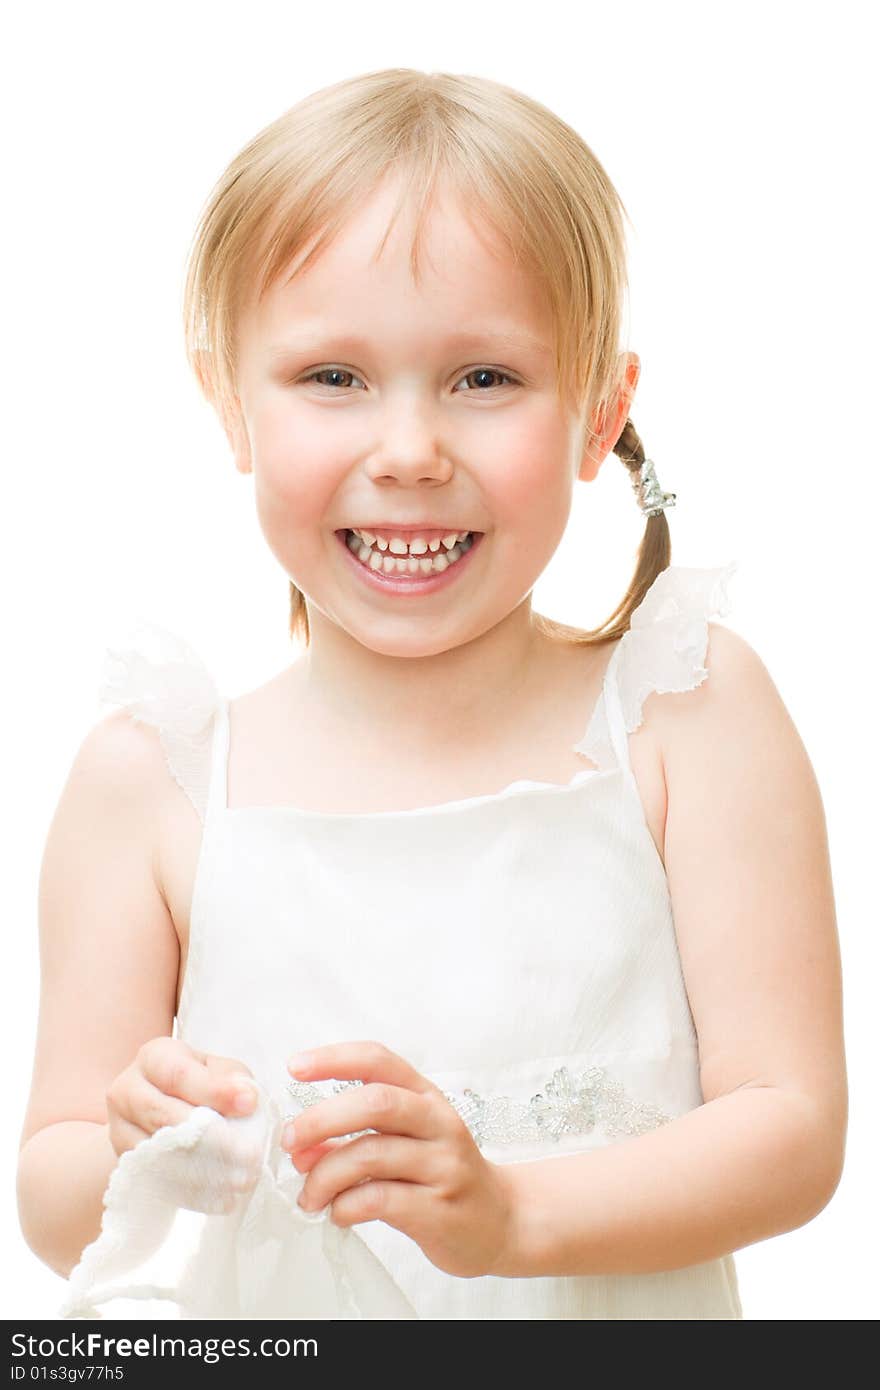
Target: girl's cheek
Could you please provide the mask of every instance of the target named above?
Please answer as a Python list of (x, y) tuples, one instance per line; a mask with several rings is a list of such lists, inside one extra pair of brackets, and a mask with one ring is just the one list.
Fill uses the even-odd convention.
[(509, 457), (509, 464), (505, 471), (503, 491), (497, 500), (497, 519), (502, 526), (506, 522), (520, 532), (525, 525), (525, 539), (531, 538), (540, 549), (547, 533), (555, 538), (566, 523), (570, 511), (573, 483), (572, 470), (567, 458), (548, 448), (547, 439), (539, 435), (532, 440), (518, 440)]
[(267, 449), (257, 454), (255, 466), (255, 500), (264, 526), (281, 537), (289, 538), (294, 529), (306, 533), (325, 520), (333, 504), (335, 485), (332, 459), (324, 462), (302, 448), (298, 441), (294, 446), (288, 440), (283, 448)]
[(556, 418), (548, 411), (538, 411), (532, 416), (511, 418), (511, 428), (497, 433), (493, 443), (493, 451), (499, 461), (503, 461), (503, 474), (505, 490), (510, 490), (520, 504), (537, 494), (542, 496), (548, 487), (552, 489), (555, 480), (563, 489), (568, 476), (571, 442), (569, 435)]
[(310, 441), (308, 434), (291, 430), (275, 441), (267, 441), (257, 451), (258, 465), (255, 469), (258, 481), (267, 497), (296, 509), (296, 513), (303, 521), (314, 516), (322, 517), (332, 504), (337, 490), (345, 478), (347, 456), (343, 451), (329, 447), (326, 436)]

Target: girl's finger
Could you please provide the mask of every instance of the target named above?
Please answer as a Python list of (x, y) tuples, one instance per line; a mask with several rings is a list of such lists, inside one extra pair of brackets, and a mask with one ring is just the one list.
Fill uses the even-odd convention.
[(337, 1146), (329, 1142), (316, 1145), (289, 1150), (291, 1161), (300, 1172), (309, 1172), (319, 1159)]
[(426, 1140), (437, 1138), (443, 1120), (433, 1103), (428, 1106), (424, 1097), (401, 1087), (385, 1084), (378, 1086), (368, 1084), (327, 1096), (301, 1112), (295, 1119), (296, 1130), (294, 1141), (297, 1147), (310, 1147), (336, 1137), (360, 1136), (360, 1132), (368, 1130)]
[(135, 1126), (149, 1135), (166, 1126), (178, 1124), (187, 1119), (193, 1109), (191, 1105), (166, 1093), (142, 1078), (133, 1085), (124, 1108), (119, 1113), (121, 1120)]
[(109, 1127), (111, 1142), (118, 1156), (134, 1148), (139, 1144), (150, 1137), (148, 1133), (137, 1125), (116, 1115), (111, 1119)]
[[(198, 1054), (184, 1042), (168, 1039), (170, 1045), (151, 1047), (141, 1058), (141, 1072), (149, 1084), (169, 1098), (174, 1098), (191, 1106), (208, 1106), (227, 1116), (251, 1114), (256, 1106), (256, 1090), (252, 1078), (243, 1063), (227, 1058)], [(242, 1090), (247, 1097), (243, 1108), (238, 1108), (237, 1097)], [(178, 1108), (173, 1111), (182, 1119), (186, 1116)]]
[(424, 1168), (431, 1158), (426, 1152), (428, 1147), (422, 1141), (394, 1136), (383, 1136), (380, 1143), (375, 1143), (375, 1136), (363, 1136), (338, 1148), (337, 1152), (325, 1157), (319, 1169), (304, 1183), (299, 1202), (307, 1210), (318, 1210), (346, 1190), (369, 1180), (390, 1179), (413, 1186), (430, 1186), (430, 1179)]
[(307, 1066), (296, 1065), (296, 1057), (288, 1059), (288, 1069), (296, 1078), (317, 1080), (331, 1077), (341, 1080), (360, 1080), (365, 1083), (382, 1082), (419, 1093), (438, 1091), (437, 1086), (421, 1074), (403, 1057), (376, 1041), (357, 1041), (330, 1044), (313, 1048), (308, 1054), (311, 1060)]
[(207, 1071), (211, 1084), (210, 1094), (212, 1098), (201, 1103), (209, 1105), (228, 1117), (252, 1114), (257, 1104), (256, 1083), (250, 1070), (241, 1062), (235, 1059), (209, 1055), (207, 1059)]

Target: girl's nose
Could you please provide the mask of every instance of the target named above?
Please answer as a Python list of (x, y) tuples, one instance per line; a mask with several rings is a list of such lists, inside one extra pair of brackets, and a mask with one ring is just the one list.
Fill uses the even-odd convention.
[(452, 455), (446, 435), (449, 422), (435, 400), (410, 386), (388, 394), (374, 418), (373, 448), (367, 458), (367, 473), (376, 482), (392, 480), (404, 485), (426, 484), (448, 482), (453, 470)]
[(368, 471), (375, 480), (392, 477), (406, 483), (446, 481), (451, 474), (452, 466), (448, 444), (443, 437), (439, 413), (433, 404), (422, 399), (403, 398), (398, 394), (388, 403), (376, 425), (375, 446), (368, 459)]
[(366, 471), (375, 482), (391, 478), (405, 484), (426, 483), (435, 482), (439, 484), (447, 481), (453, 472), (451, 458), (442, 451), (437, 442), (431, 440), (426, 436), (418, 438), (414, 435), (405, 440), (398, 435), (395, 440), (386, 440), (371, 453), (366, 465)]

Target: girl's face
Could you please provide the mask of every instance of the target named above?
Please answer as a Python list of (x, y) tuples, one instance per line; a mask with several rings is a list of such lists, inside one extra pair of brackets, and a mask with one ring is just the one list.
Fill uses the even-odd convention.
[[(569, 516), (575, 479), (594, 477), (602, 457), (582, 453), (584, 419), (564, 409), (556, 395), (551, 319), (538, 289), (487, 229), (473, 225), (453, 200), (435, 203), (426, 230), (418, 287), (409, 266), (411, 224), (401, 215), (380, 257), (376, 251), (394, 205), (396, 187), (383, 185), (307, 270), (273, 287), (259, 306), (249, 305), (240, 322), (238, 388), (242, 411), (233, 443), (239, 470), (254, 473), (259, 523), (278, 562), (307, 598), (313, 643), (323, 616), (373, 652), (396, 656), (428, 656), (459, 646), (492, 629), (524, 602), (558, 546)], [(358, 560), (352, 530), (429, 544), (404, 558), (405, 573), (388, 572), (386, 558), (402, 547), (373, 545), (381, 563)], [(430, 541), (464, 532), (475, 533), (473, 545), (439, 573)]]

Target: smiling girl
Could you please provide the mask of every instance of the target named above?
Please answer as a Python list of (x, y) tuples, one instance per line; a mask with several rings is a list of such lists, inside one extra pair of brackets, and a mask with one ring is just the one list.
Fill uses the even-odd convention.
[[(640, 359), (619, 345), (625, 274), (622, 204), (582, 137), (536, 101), (487, 79), (395, 69), (354, 78), (308, 97), (255, 137), (225, 171), (207, 202), (192, 249), (185, 301), (189, 358), (254, 492), (261, 533), (289, 583), (296, 659), (264, 686), (227, 700), (183, 639), (155, 627), (110, 651), (103, 694), (119, 704), (85, 738), (48, 834), (41, 886), (42, 995), (37, 1055), (18, 1168), (23, 1232), (38, 1256), (66, 1276), (98, 1234), (110, 1179), (204, 1107), (217, 1121), (213, 1169), (179, 1165), (173, 1201), (221, 1222), (240, 1215), (268, 1173), (301, 1214), (357, 1233), (420, 1319), (742, 1318), (733, 1251), (804, 1224), (827, 1205), (842, 1172), (847, 1103), (837, 939), (822, 804), (807, 754), (766, 668), (746, 642), (722, 624), (733, 562), (711, 570), (671, 566), (666, 494), (630, 419)], [(620, 605), (598, 629), (581, 632), (533, 611), (532, 590), (562, 541), (575, 493), (615, 453), (645, 521), (635, 572)], [(308, 1267), (272, 1292), (293, 1318), (307, 1299)], [(237, 1143), (255, 1116), (269, 1118), (256, 1149)]]

